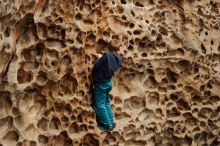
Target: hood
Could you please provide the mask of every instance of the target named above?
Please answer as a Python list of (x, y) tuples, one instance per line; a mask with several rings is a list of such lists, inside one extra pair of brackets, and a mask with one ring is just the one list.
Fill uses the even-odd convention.
[(111, 73), (115, 72), (120, 66), (122, 62), (122, 57), (119, 55), (117, 55), (111, 52), (106, 52), (108, 53), (105, 53), (108, 66), (109, 69)]

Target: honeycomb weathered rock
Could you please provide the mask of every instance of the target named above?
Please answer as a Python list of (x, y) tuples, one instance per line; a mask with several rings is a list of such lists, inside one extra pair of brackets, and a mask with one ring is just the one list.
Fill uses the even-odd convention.
[[(42, 145), (73, 146), (110, 146), (178, 145), (182, 146), (189, 145), (220, 145), (220, 140), (220, 54), (220, 31), (219, 27), (220, 21), (220, 0), (77, 0), (70, 0), (66, 1), (58, 0), (1, 0), (0, 5), (0, 145), (9, 146)], [(122, 54), (124, 59), (123, 66), (113, 78), (113, 89), (110, 94), (112, 105), (116, 120), (116, 127), (113, 132), (102, 133), (96, 128), (95, 113), (90, 107), (91, 97), (89, 90), (91, 70), (98, 51), (107, 49), (105, 48), (118, 49), (118, 53)]]

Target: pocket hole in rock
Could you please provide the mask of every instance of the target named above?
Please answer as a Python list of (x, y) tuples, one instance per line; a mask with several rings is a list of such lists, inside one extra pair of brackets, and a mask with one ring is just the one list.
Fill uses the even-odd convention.
[(47, 137), (43, 135), (39, 135), (38, 138), (39, 143), (46, 144), (48, 143), (48, 137)]
[(53, 117), (50, 122), (49, 127), (51, 129), (59, 130), (58, 129), (60, 128), (61, 124), (60, 120), (56, 117)]

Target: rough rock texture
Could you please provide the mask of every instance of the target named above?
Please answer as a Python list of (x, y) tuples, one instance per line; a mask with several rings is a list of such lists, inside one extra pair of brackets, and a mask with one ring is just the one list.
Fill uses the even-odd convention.
[[(219, 27), (220, 21), (220, 0), (215, 0), (0, 0), (0, 145), (9, 146), (33, 146), (38, 145), (63, 146), (142, 146), (146, 145), (169, 146), (208, 145), (217, 146), (220, 141), (220, 61), (220, 31)], [(113, 89), (111, 93), (112, 106), (116, 119), (116, 129), (112, 132), (101, 132), (96, 128), (95, 114), (89, 105), (91, 101), (91, 96), (89, 92), (91, 70), (98, 51), (109, 46), (119, 48), (118, 53), (123, 54), (124, 60), (123, 66), (113, 80)]]

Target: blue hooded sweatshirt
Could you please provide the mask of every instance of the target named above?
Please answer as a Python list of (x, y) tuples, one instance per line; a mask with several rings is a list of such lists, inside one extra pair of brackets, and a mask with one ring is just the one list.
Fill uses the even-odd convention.
[(92, 75), (93, 77), (94, 83), (103, 83), (107, 81), (111, 80), (112, 77), (114, 72), (119, 68), (122, 62), (122, 57), (111, 52), (105, 52), (102, 57), (96, 60), (94, 64), (94, 66), (92, 71)]

